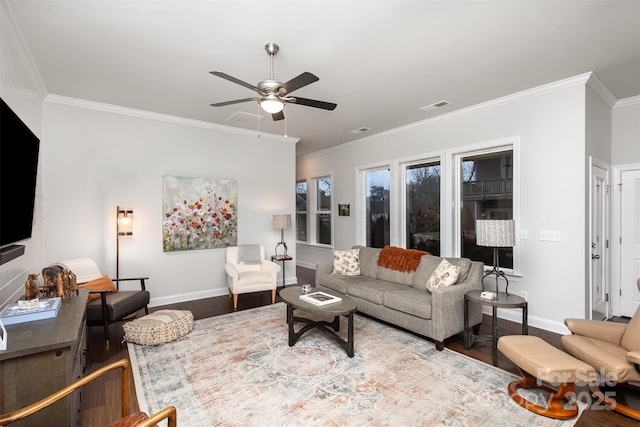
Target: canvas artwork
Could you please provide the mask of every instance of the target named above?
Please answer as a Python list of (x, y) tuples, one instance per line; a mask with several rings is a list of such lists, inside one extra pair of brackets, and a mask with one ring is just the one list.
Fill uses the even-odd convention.
[(163, 176), (163, 252), (202, 249), (217, 248), (237, 245), (237, 182), (233, 180), (228, 180), (171, 176)]

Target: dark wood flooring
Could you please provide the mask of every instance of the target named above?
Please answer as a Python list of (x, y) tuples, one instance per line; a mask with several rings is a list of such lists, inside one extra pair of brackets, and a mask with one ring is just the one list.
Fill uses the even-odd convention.
[[(119, 418), (120, 410), (120, 383), (119, 374), (115, 372), (86, 386), (83, 395), (83, 408), (81, 426), (87, 427), (104, 426)], [(119, 359), (129, 357), (126, 343), (121, 343), (123, 334), (121, 323), (111, 325), (110, 332), (112, 341), (110, 346), (106, 348), (101, 328), (95, 327), (89, 328), (89, 347), (87, 373), (92, 372), (101, 367)], [(192, 312), (196, 320), (233, 312), (231, 300), (226, 296), (204, 299), (160, 307), (150, 308), (151, 312), (162, 308), (169, 309), (186, 309)], [(581, 427), (622, 426), (637, 426), (639, 422), (594, 403), (591, 409), (585, 410), (575, 425)], [(471, 349), (465, 351), (462, 336), (455, 336), (445, 341), (445, 347), (486, 363), (492, 364), (491, 341), (481, 341), (473, 345)], [(239, 297), (238, 310), (243, 310), (270, 304), (270, 291), (260, 293), (244, 294)], [(540, 337), (557, 348), (561, 348), (560, 335), (531, 327), (528, 334)], [(500, 319), (498, 323), (500, 335), (516, 335), (521, 333), (521, 324)], [(314, 283), (314, 270), (297, 267), (297, 275), (299, 283)], [(499, 352), (498, 363), (499, 368), (518, 374), (516, 366)], [(485, 315), (479, 334), (491, 334), (491, 318)], [(135, 392), (132, 386), (131, 395), (131, 411), (137, 411), (138, 407)], [(588, 396), (587, 389), (577, 389), (583, 396)], [(620, 322), (627, 319), (615, 319)]]

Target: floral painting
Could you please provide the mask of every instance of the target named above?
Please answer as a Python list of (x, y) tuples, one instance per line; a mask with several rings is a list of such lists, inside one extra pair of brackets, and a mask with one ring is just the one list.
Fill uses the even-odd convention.
[(226, 180), (172, 176), (163, 176), (163, 252), (199, 249), (217, 248), (237, 245), (237, 184), (235, 180)]

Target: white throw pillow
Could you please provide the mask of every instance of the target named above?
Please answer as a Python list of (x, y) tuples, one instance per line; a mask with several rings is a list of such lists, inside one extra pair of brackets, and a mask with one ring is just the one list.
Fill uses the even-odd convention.
[(334, 251), (334, 262), (333, 264), (334, 268), (333, 273), (343, 275), (360, 275), (359, 249), (350, 249), (352, 250), (338, 251)]
[(426, 286), (427, 290), (431, 291), (435, 289), (452, 285), (456, 283), (459, 276), (460, 268), (461, 267), (453, 265), (445, 259), (443, 259), (434, 271), (427, 282)]

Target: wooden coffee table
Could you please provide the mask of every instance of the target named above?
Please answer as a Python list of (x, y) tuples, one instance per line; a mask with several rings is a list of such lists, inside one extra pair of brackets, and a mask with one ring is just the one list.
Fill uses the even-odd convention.
[[(354, 357), (354, 314), (357, 309), (357, 304), (355, 300), (350, 297), (328, 289), (322, 289), (323, 292), (342, 298), (342, 301), (320, 306), (304, 301), (299, 298), (302, 293), (300, 286), (286, 288), (281, 290), (280, 296), (287, 305), (287, 320), (289, 333), (288, 337), (289, 341), (288, 344), (291, 348), (302, 335), (311, 329), (316, 328), (335, 340), (346, 352), (349, 357)], [(294, 316), (294, 310), (300, 310), (314, 314), (332, 315), (334, 318), (332, 322), (322, 321), (317, 321), (307, 318)], [(346, 316), (348, 323), (347, 339), (346, 341), (336, 333), (340, 328), (340, 316)], [(298, 332), (294, 331), (294, 322), (306, 323)], [(312, 292), (317, 291), (317, 288), (312, 288)]]

